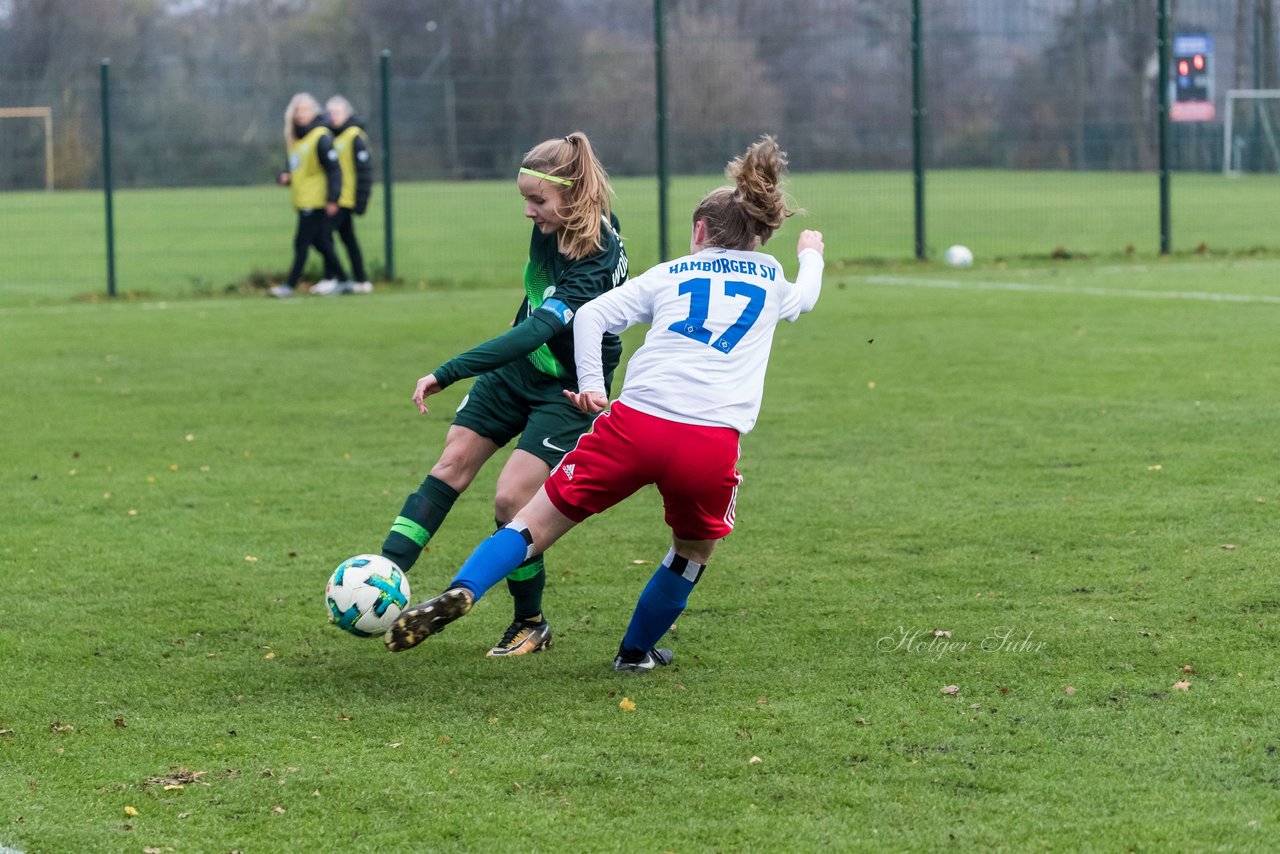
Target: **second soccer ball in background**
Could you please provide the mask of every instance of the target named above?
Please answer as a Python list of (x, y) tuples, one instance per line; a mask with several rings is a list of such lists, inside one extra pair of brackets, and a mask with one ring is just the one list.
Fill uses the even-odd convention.
[(946, 251), (944, 257), (947, 264), (954, 267), (968, 267), (972, 265), (973, 261), (973, 254), (966, 246), (960, 245), (952, 245)]

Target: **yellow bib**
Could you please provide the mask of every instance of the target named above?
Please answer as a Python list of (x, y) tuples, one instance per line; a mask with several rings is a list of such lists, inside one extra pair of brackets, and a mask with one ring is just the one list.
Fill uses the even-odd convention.
[(332, 135), (328, 128), (318, 126), (293, 145), (289, 153), (290, 181), (294, 206), (298, 210), (324, 208), (327, 190), (326, 172), (319, 161), (316, 151), (320, 137)]
[(334, 148), (337, 152), (342, 174), (342, 187), (338, 203), (341, 208), (355, 209), (357, 182), (355, 168), (355, 156), (354, 141), (358, 137), (364, 140), (367, 148), (367, 136), (363, 130), (357, 126), (350, 126), (337, 135), (334, 141)]

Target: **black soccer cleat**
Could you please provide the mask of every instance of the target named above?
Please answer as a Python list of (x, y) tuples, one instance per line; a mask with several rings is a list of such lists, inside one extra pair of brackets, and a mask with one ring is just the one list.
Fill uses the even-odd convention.
[(612, 665), (613, 670), (620, 672), (648, 672), (660, 666), (667, 666), (673, 662), (673, 652), (668, 649), (652, 649), (642, 653), (620, 647), (619, 652)]
[(398, 652), (412, 648), (433, 634), (440, 632), (450, 623), (468, 613), (475, 601), (475, 596), (468, 588), (454, 586), (438, 596), (404, 610), (384, 635), (384, 643), (389, 651)]

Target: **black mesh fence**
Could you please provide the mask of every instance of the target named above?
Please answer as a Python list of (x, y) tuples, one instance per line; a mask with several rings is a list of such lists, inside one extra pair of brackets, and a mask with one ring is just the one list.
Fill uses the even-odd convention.
[[(764, 132), (776, 134), (789, 152), (806, 207), (874, 236), (850, 255), (911, 257), (913, 246), (913, 6), (921, 15), (924, 118), (920, 153), (928, 173), (925, 215), (932, 253), (951, 241), (984, 244), (1009, 255), (1046, 253), (1059, 245), (1103, 253), (1156, 244), (1159, 89), (1168, 85), (1178, 108), (1177, 80), (1158, 78), (1158, 0), (679, 0), (664, 0), (665, 107), (670, 174), (714, 181), (727, 160)], [(378, 158), (389, 141), (396, 183), (508, 180), (521, 153), (540, 140), (580, 128), (588, 133), (614, 177), (653, 177), (658, 164), (654, 2), (642, 0), (365, 0), (351, 3), (305, 2), (139, 4), (134, 18), (96, 27), (119, 3), (0, 2), (0, 109), (49, 108), (52, 140), (40, 116), (0, 117), (0, 190), (6, 195), (42, 191), (51, 172), (57, 191), (97, 190), (103, 177), (100, 58), (110, 54), (112, 168), (117, 191), (269, 185), (283, 160), (283, 110), (293, 92), (346, 95), (367, 123)], [(1278, 89), (1276, 0), (1171, 0), (1170, 37), (1204, 37), (1205, 101), (1170, 124), (1169, 165), (1180, 176), (1274, 178), (1280, 169), (1277, 97), (1228, 96), (1228, 92)], [(1228, 249), (1280, 243), (1273, 229), (1213, 239)], [(1200, 242), (1195, 218), (1175, 213), (1181, 243)], [(631, 193), (637, 209), (652, 209), (657, 182)], [(390, 52), (386, 116), (379, 55)], [(1210, 199), (1229, 198), (1239, 183), (1206, 189)]]

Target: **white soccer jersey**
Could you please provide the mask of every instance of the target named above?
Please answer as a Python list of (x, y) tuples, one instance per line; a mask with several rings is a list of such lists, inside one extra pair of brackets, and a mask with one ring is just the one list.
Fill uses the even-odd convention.
[(600, 341), (604, 331), (619, 333), (638, 322), (652, 324), (643, 344), (630, 359), (619, 400), (627, 406), (658, 417), (682, 423), (731, 427), (744, 434), (752, 429), (758, 416), (774, 330), (780, 320), (792, 321), (813, 308), (820, 292), (824, 257), (812, 248), (799, 253), (800, 270), (795, 283), (785, 280), (780, 262), (766, 253), (712, 248), (655, 267), (584, 305), (574, 319), (579, 390), (604, 392)]

